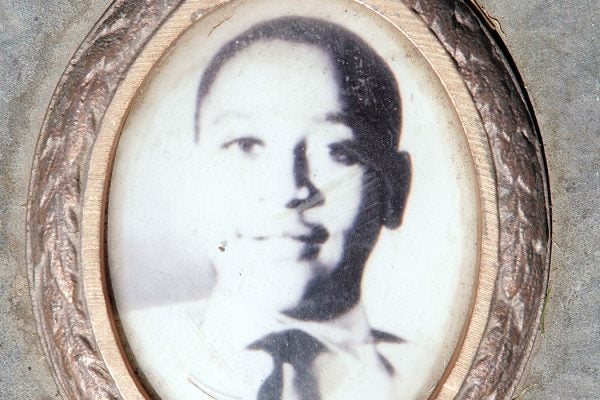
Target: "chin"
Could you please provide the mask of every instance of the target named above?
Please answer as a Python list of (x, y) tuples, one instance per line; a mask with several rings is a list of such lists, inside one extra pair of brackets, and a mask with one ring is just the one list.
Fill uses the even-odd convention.
[(327, 242), (320, 246), (318, 254), (310, 261), (315, 264), (316, 268), (320, 275), (330, 273), (334, 271), (338, 267), (341, 262), (343, 251), (343, 244), (342, 240), (331, 239)]

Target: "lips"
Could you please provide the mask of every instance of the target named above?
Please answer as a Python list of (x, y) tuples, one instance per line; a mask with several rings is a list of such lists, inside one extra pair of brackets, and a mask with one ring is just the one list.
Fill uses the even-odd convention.
[(293, 239), (309, 244), (323, 244), (329, 238), (329, 234), (327, 230), (322, 226), (318, 225), (319, 226), (313, 226), (308, 234), (293, 236)]
[[(300, 252), (299, 260), (315, 260), (318, 256), (322, 244), (324, 244), (329, 238), (329, 233), (326, 228), (320, 225), (313, 225), (308, 226), (309, 230), (307, 233), (298, 235), (287, 233), (283, 234), (283, 237), (289, 239), (299, 242), (304, 244)], [(269, 240), (273, 236), (253, 236), (252, 239), (259, 241)], [(243, 235), (239, 235), (241, 238)]]
[(324, 227), (320, 226), (312, 226), (308, 234), (293, 236), (293, 239), (305, 244), (302, 249), (299, 258), (302, 260), (315, 260), (317, 257), (322, 244), (326, 242), (329, 237), (329, 233)]

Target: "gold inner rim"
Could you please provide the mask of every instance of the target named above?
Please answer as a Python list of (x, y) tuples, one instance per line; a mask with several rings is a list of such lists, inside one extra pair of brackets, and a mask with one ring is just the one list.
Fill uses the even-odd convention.
[[(197, 16), (229, 2), (222, 0), (186, 0), (164, 23), (151, 39), (135, 61), (122, 82), (105, 114), (91, 157), (87, 185), (84, 196), (82, 244), (82, 264), (85, 296), (92, 326), (98, 347), (109, 371), (124, 399), (145, 399), (150, 398), (137, 378), (124, 351), (114, 319), (107, 280), (105, 260), (105, 218), (111, 170), (120, 134), (131, 104), (143, 82), (163, 55), (188, 28), (198, 20)], [(497, 256), (498, 244), (498, 213), (495, 175), (488, 140), (474, 102), (452, 60), (434, 35), (420, 18), (400, 2), (391, 3), (384, 0), (353, 0), (374, 10), (393, 24), (424, 56), (440, 79), (456, 109), (469, 144), (478, 183), (479, 197), (479, 264), (476, 290), (470, 316), (459, 341), (442, 377), (431, 392), (429, 399), (454, 399), (469, 370), (486, 325), (498, 268)]]

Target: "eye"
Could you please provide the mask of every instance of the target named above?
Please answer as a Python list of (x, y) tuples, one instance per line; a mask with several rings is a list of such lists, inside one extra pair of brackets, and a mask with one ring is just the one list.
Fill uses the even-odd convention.
[(357, 164), (360, 161), (356, 152), (349, 148), (349, 146), (343, 143), (334, 143), (328, 146), (330, 149), (329, 153), (332, 159), (336, 162), (343, 165), (349, 166)]
[(264, 147), (264, 142), (261, 140), (254, 137), (242, 137), (230, 141), (220, 146), (224, 149), (228, 149), (235, 146), (244, 153), (251, 154), (255, 152), (257, 146)]

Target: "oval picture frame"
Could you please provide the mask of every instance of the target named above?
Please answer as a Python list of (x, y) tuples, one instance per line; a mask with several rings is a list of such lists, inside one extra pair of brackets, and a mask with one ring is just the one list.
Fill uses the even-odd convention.
[[(111, 173), (120, 135), (134, 99), (156, 65), (186, 30), (229, 1), (217, 0), (150, 0), (146, 2), (115, 0), (79, 48), (57, 86), (40, 134), (31, 175), (27, 215), (27, 244), (30, 287), (36, 325), (63, 397), (81, 399), (143, 399), (152, 397), (124, 348), (107, 276), (106, 219)], [(401, 1), (363, 0), (354, 2), (382, 16), (413, 43), (436, 73), (451, 98), (465, 132), (476, 171), (480, 206), (477, 285), (468, 321), (440, 380), (427, 396), (432, 399), (511, 398), (534, 341), (542, 313), (550, 259), (550, 201), (541, 138), (526, 93), (506, 51), (476, 6), (468, 1), (405, 0)]]

